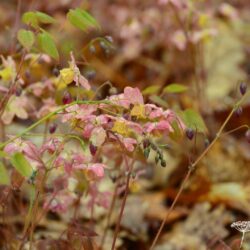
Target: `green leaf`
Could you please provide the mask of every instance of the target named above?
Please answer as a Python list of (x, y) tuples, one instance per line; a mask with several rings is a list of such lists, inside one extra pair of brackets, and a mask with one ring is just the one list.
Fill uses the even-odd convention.
[(28, 178), (32, 175), (33, 171), (32, 167), (22, 153), (18, 152), (12, 155), (10, 160), (12, 164), (21, 175)]
[(188, 128), (192, 128), (195, 132), (197, 129), (197, 132), (205, 133), (207, 132), (207, 128), (202, 117), (195, 111), (191, 109), (186, 109), (188, 110), (182, 111), (180, 115), (184, 123)]
[(68, 12), (67, 17), (67, 18), (72, 25), (86, 32), (90, 29), (93, 28), (100, 28), (100, 26), (95, 18), (86, 11), (78, 8), (76, 9), (72, 9)]
[(187, 86), (180, 84), (175, 83), (171, 84), (165, 87), (163, 90), (164, 93), (180, 93), (185, 92), (188, 88)]
[(177, 121), (175, 119), (171, 124), (172, 129), (173, 127), (173, 132), (170, 133), (170, 138), (171, 138), (176, 141), (182, 137), (183, 131), (181, 130), (179, 125)]
[(156, 104), (163, 107), (168, 108), (168, 106), (167, 102), (160, 97), (156, 95), (153, 95), (149, 97), (150, 101), (151, 101)]
[(0, 158), (3, 158), (8, 156), (9, 155), (5, 152), (3, 151), (0, 151)]
[(55, 21), (56, 20), (52, 17), (42, 12), (36, 11), (38, 12), (34, 12), (30, 11), (29, 12), (25, 12), (22, 17), (22, 22), (28, 25), (30, 25), (35, 28), (37, 28), (39, 27), (39, 23), (48, 24), (54, 23)]
[(5, 167), (1, 161), (0, 163), (0, 185), (9, 185), (10, 183), (10, 181), (8, 173)]
[(43, 52), (47, 54), (57, 60), (59, 59), (59, 54), (54, 41), (50, 34), (45, 31), (44, 31), (38, 35), (38, 42), (42, 51)]
[(37, 18), (38, 22), (40, 22), (46, 24), (50, 24), (55, 22), (56, 20), (54, 18), (47, 14), (42, 12), (37, 11), (36, 13), (35, 11), (35, 14)]
[(150, 86), (144, 89), (142, 92), (143, 95), (147, 95), (158, 94), (156, 93), (160, 90), (160, 86), (155, 85), (151, 85), (153, 86)]
[(31, 25), (32, 27), (37, 28), (38, 26), (38, 22), (36, 13), (34, 12), (28, 11), (30, 12), (25, 12), (22, 17), (22, 22), (28, 25)]
[(28, 50), (30, 50), (33, 45), (35, 41), (35, 37), (33, 32), (31, 31), (26, 30), (22, 29), (20, 29), (17, 36), (18, 40), (22, 46)]

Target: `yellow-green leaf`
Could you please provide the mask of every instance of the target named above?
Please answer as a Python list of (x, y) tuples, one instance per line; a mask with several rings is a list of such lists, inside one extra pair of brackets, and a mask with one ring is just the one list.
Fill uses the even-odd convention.
[(35, 37), (33, 32), (31, 31), (26, 30), (22, 29), (20, 29), (17, 36), (18, 40), (22, 46), (28, 50), (30, 50), (33, 45), (35, 41)]
[(38, 35), (38, 42), (42, 51), (43, 52), (47, 54), (57, 60), (59, 59), (59, 54), (57, 48), (53, 39), (49, 33), (45, 31), (44, 31)]
[(38, 26), (38, 22), (37, 17), (35, 12), (28, 11), (30, 12), (25, 12), (22, 17), (22, 22), (35, 28), (39, 27)]
[(68, 12), (67, 17), (67, 18), (72, 25), (86, 32), (93, 28), (100, 28), (100, 26), (95, 18), (86, 11), (79, 8), (75, 9), (72, 9)]
[(32, 174), (33, 170), (31, 165), (30, 164), (27, 160), (22, 153), (18, 152), (12, 155), (10, 160), (12, 164), (15, 168), (22, 176), (27, 177), (29, 178)]
[(175, 83), (171, 84), (165, 87), (163, 90), (164, 93), (180, 93), (185, 92), (188, 88), (187, 86), (180, 84)]
[(40, 22), (46, 24), (54, 23), (55, 21), (55, 19), (49, 15), (45, 13), (37, 11), (36, 13), (35, 11), (35, 14), (37, 18), (38, 22)]
[(192, 128), (195, 131), (203, 133), (207, 132), (207, 128), (202, 117), (195, 111), (191, 109), (188, 109), (180, 113), (180, 115), (184, 123), (188, 128)]
[(160, 97), (156, 95), (153, 95), (149, 97), (150, 101), (151, 101), (156, 104), (163, 107), (168, 108), (168, 106), (167, 102)]
[(151, 85), (153, 86), (150, 86), (144, 89), (142, 92), (143, 95), (147, 95), (158, 94), (156, 93), (160, 90), (160, 86), (155, 85)]
[(38, 28), (40, 23), (45, 24), (50, 24), (55, 22), (55, 19), (52, 17), (42, 12), (36, 11), (37, 12), (27, 11), (29, 12), (25, 12), (22, 17), (22, 22), (35, 28)]
[(0, 185), (9, 185), (10, 182), (8, 173), (5, 167), (1, 161), (0, 164)]

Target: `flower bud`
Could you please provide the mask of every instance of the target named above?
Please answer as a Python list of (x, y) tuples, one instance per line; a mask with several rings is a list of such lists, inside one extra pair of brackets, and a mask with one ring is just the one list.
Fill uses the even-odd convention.
[(116, 95), (118, 92), (117, 88), (113, 87), (112, 86), (109, 90), (109, 95)]
[(245, 134), (246, 139), (249, 144), (250, 142), (250, 129), (248, 129)]
[(144, 149), (144, 154), (145, 158), (148, 158), (150, 153), (150, 148), (148, 147)]
[(70, 93), (69, 92), (65, 92), (63, 96), (62, 101), (64, 105), (68, 104), (72, 102), (72, 97)]
[(161, 166), (164, 167), (166, 167), (166, 161), (164, 160), (161, 161)]
[(206, 149), (209, 145), (210, 144), (209, 139), (206, 138), (204, 142), (204, 143)]
[(97, 151), (97, 147), (91, 143), (89, 145), (89, 149), (92, 156), (94, 156), (95, 155)]
[(193, 129), (189, 128), (187, 128), (186, 131), (186, 135), (189, 140), (192, 140), (194, 136), (194, 132)]
[(50, 125), (49, 128), (49, 133), (51, 134), (55, 133), (55, 132), (57, 128), (57, 124), (55, 123), (54, 123)]
[(94, 45), (90, 45), (89, 47), (89, 51), (93, 54), (97, 53), (96, 52), (95, 46)]
[(22, 92), (22, 88), (21, 87), (17, 87), (15, 91), (15, 95), (18, 97), (21, 96)]
[(144, 149), (150, 146), (150, 141), (148, 139), (144, 139), (146, 140), (143, 140), (143, 147)]
[(245, 94), (247, 90), (247, 86), (245, 82), (241, 82), (240, 87), (240, 91), (241, 95), (244, 95)]
[(106, 41), (107, 40), (111, 43), (113, 43), (113, 39), (112, 36), (105, 36)]
[(239, 117), (242, 115), (243, 111), (242, 107), (240, 107), (242, 106), (238, 107), (235, 111), (236, 116)]
[(57, 77), (58, 77), (60, 73), (57, 67), (54, 67), (52, 71), (52, 74)]

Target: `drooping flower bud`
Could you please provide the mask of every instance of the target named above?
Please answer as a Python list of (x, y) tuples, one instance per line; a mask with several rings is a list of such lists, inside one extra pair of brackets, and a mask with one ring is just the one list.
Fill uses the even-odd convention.
[(241, 95), (244, 95), (245, 94), (247, 90), (247, 86), (245, 82), (241, 82), (240, 87), (240, 91)]
[(245, 134), (246, 139), (249, 144), (250, 142), (250, 129), (248, 129)]
[(94, 156), (95, 155), (97, 151), (97, 147), (91, 143), (89, 145), (89, 149), (92, 156)]
[(68, 104), (72, 102), (72, 97), (70, 93), (69, 92), (65, 92), (63, 96), (62, 101), (64, 105)]
[(192, 140), (194, 136), (194, 132), (193, 129), (189, 128), (187, 128), (186, 131), (186, 135), (189, 140)]
[(55, 132), (57, 128), (57, 124), (55, 123), (54, 123), (50, 125), (49, 128), (49, 133), (51, 134), (55, 133)]
[(144, 154), (145, 158), (148, 158), (150, 153), (150, 148), (148, 147), (144, 149)]
[(238, 107), (235, 111), (236, 116), (239, 117), (242, 115), (243, 111), (242, 107), (240, 107), (242, 106)]

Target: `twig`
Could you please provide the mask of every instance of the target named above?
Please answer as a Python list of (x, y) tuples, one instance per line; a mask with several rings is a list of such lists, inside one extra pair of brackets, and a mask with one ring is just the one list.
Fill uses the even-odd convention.
[(183, 191), (186, 184), (189, 179), (192, 172), (200, 161), (208, 152), (210, 150), (220, 137), (225, 127), (233, 115), (238, 106), (243, 102), (250, 93), (250, 91), (248, 91), (239, 101), (239, 102), (235, 104), (235, 105), (226, 119), (220, 128), (216, 136), (211, 143), (196, 160), (189, 168), (189, 169), (186, 175), (176, 196), (168, 212), (162, 222), (154, 239), (152, 244), (151, 245), (150, 250), (152, 250), (157, 242), (160, 236), (165, 224), (174, 208), (180, 196)]

